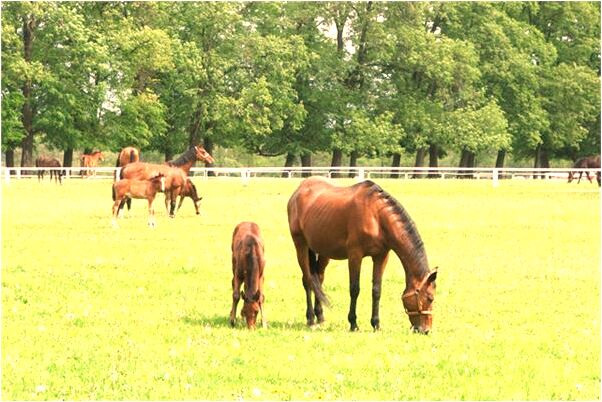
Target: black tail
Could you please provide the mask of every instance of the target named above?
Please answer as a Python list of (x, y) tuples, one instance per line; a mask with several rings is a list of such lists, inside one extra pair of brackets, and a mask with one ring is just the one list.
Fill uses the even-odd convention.
[(112, 198), (114, 202), (116, 199), (115, 187), (113, 185), (112, 188)]
[(311, 276), (311, 285), (315, 295), (318, 300), (324, 305), (328, 307), (330, 306), (330, 302), (326, 294), (323, 290), (320, 282), (319, 275), (319, 271), (318, 258), (316, 254), (312, 249), (308, 249), (309, 265)]
[(117, 156), (116, 165), (115, 167), (119, 167), (120, 165), (120, 154)]
[(130, 158), (129, 162), (132, 163), (130, 162), (135, 162), (135, 152), (136, 151), (132, 150), (130, 152)]

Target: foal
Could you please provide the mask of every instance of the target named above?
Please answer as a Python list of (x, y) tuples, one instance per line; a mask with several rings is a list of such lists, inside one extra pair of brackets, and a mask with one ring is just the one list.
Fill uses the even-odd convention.
[[(203, 199), (198, 194), (196, 187), (189, 177), (187, 178), (185, 183), (179, 195), (180, 199), (176, 211), (178, 211), (182, 205), (185, 198), (190, 197), (194, 204), (196, 215), (200, 214), (199, 208), (200, 206), (200, 201)], [(165, 198), (166, 209), (167, 209), (168, 197)]]
[(116, 219), (119, 209), (120, 203), (127, 197), (139, 199), (147, 199), (149, 208), (149, 217), (148, 226), (155, 227), (154, 212), (152, 204), (158, 191), (165, 191), (165, 178), (163, 174), (160, 173), (148, 180), (144, 180), (122, 179), (114, 183), (112, 189), (112, 197), (114, 202), (112, 210), (113, 220), (113, 226), (117, 226)]
[[(262, 327), (266, 328), (266, 323), (263, 312), (263, 305), (264, 301), (263, 286), (264, 279), (263, 274), (265, 264), (263, 243), (258, 225), (252, 222), (242, 222), (236, 226), (233, 234), (232, 243), (232, 263), (233, 277), (232, 281), (233, 297), (233, 302), (230, 314), (230, 324), (234, 327), (236, 319), (236, 309), (242, 293), (244, 304), (240, 315), (245, 318), (248, 329), (255, 329), (258, 312), (261, 312), (261, 317)], [(240, 286), (244, 282), (244, 292), (240, 292)]]

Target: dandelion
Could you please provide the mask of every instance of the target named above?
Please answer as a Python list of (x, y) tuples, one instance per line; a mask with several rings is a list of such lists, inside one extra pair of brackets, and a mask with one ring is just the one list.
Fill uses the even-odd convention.
[(184, 388), (188, 391), (189, 390), (192, 388), (192, 385), (188, 383), (186, 383)]
[(338, 382), (342, 382), (344, 379), (344, 375), (340, 373), (337, 373), (335, 377), (335, 378), (337, 381)]
[(240, 342), (236, 339), (235, 338), (232, 342), (232, 347), (236, 349), (239, 349), (240, 347)]
[(260, 397), (262, 393), (260, 389), (258, 388), (253, 388), (252, 392), (253, 396), (258, 397)]
[(35, 389), (35, 392), (38, 393), (42, 393), (46, 391), (47, 389), (46, 385), (37, 385)]

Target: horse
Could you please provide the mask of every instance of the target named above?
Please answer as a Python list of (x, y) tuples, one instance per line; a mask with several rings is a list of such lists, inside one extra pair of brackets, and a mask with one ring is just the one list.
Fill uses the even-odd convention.
[(148, 226), (155, 227), (154, 212), (152, 204), (158, 191), (165, 191), (165, 177), (161, 172), (148, 180), (144, 180), (122, 179), (114, 183), (112, 187), (112, 197), (114, 201), (112, 211), (112, 217), (113, 226), (117, 226), (116, 220), (118, 212), (118, 208), (122, 200), (126, 197), (141, 199), (148, 199), (149, 217)]
[[(185, 184), (187, 176), (193, 164), (198, 160), (208, 163), (214, 163), (213, 157), (201, 146), (192, 146), (176, 160), (169, 161), (164, 164), (154, 164), (139, 162), (130, 163), (123, 168), (120, 173), (120, 178), (138, 179), (141, 180), (147, 179), (158, 172), (162, 172), (168, 178), (166, 186), (166, 196), (171, 200), (170, 217), (174, 217), (175, 213), (176, 199), (182, 190), (182, 186)], [(174, 171), (174, 169), (178, 170), (184, 174), (183, 180), (180, 174)], [(173, 176), (179, 176), (174, 180), (169, 180)], [(120, 207), (120, 211), (123, 207), (124, 201)]]
[[(236, 311), (239, 300), (242, 294), (244, 304), (240, 314), (246, 320), (247, 328), (255, 329), (257, 317), (260, 311), (262, 327), (266, 329), (266, 323), (263, 311), (263, 306), (265, 298), (263, 291), (265, 258), (264, 257), (264, 246), (258, 225), (253, 222), (241, 222), (236, 227), (233, 233), (231, 246), (232, 254), (232, 267), (233, 277), (232, 281), (233, 301), (230, 313), (230, 324), (234, 327), (236, 320)], [(241, 283), (244, 283), (244, 292), (240, 291)]]
[[(41, 156), (36, 159), (35, 164), (37, 168), (44, 167), (50, 167), (54, 168), (61, 167), (61, 164), (59, 160), (55, 158), (45, 156)], [(63, 170), (55, 170), (49, 169), (50, 177), (51, 182), (54, 175), (55, 183), (56, 183), (58, 177), (58, 182), (62, 185), (62, 178)], [(38, 170), (37, 174), (39, 182), (43, 177), (46, 170)]]
[[(140, 153), (138, 149), (134, 147), (124, 147), (120, 152), (117, 158), (116, 164), (116, 168), (123, 167), (129, 163), (138, 162), (140, 158)], [(126, 203), (127, 201), (128, 211), (131, 207), (131, 199), (127, 197)], [(116, 170), (114, 180), (116, 181), (119, 176), (119, 170), (120, 169)]]
[[(201, 198), (198, 194), (196, 187), (190, 178), (186, 178), (185, 186), (184, 184), (179, 195), (180, 199), (176, 211), (179, 211), (180, 207), (182, 206), (183, 202), (186, 197), (190, 197), (192, 199), (197, 215), (201, 214), (199, 210)], [(168, 207), (168, 197), (166, 197), (165, 202), (166, 210)]]
[[(380, 329), (379, 308), (382, 278), (390, 250), (394, 251), (403, 264), (406, 285), (402, 298), (402, 303), (414, 331), (427, 334), (432, 326), (432, 308), (436, 287), (437, 268), (430, 270), (423, 243), (414, 223), (408, 214), (398, 201), (369, 179), (349, 187), (338, 187), (321, 177), (311, 177), (302, 181), (289, 200), (287, 208), (290, 233), (296, 249), (298, 263), (302, 271), (302, 280), (306, 295), (306, 317), (308, 326), (313, 326), (316, 316), (319, 324), (324, 321), (322, 304), (328, 305), (329, 301), (322, 288), (325, 270), (330, 259), (348, 260), (350, 284), (350, 307), (348, 317), (351, 331), (357, 331), (356, 304), (360, 289), (360, 271), (363, 257), (370, 256), (373, 261), (372, 290), (372, 311), (371, 324), (375, 331)], [(315, 294), (315, 308), (312, 309), (311, 291)]]
[[(576, 161), (573, 166), (574, 169), (595, 169), (600, 169), (601, 166), (600, 161), (600, 155), (595, 155), (581, 158)], [(571, 171), (568, 175), (568, 183), (571, 183), (574, 179), (575, 173)], [(599, 170), (596, 173), (596, 177), (599, 188), (601, 184), (600, 172)], [(586, 176), (591, 184), (592, 180), (590, 176), (588, 170), (585, 170), (586, 175)], [(580, 170), (579, 175), (578, 184), (579, 184), (583, 174), (584, 170)]]
[[(82, 169), (83, 168), (88, 168), (95, 167), (98, 161), (103, 161), (104, 157), (101, 151), (95, 151), (90, 154), (83, 154), (80, 159)], [(83, 169), (79, 172), (81, 176), (90, 176), (90, 169)], [(95, 176), (95, 171), (93, 171), (93, 175)]]

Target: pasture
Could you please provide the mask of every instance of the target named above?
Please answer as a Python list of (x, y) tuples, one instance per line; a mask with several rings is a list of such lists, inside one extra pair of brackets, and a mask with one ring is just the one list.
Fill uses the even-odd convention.
[[(111, 228), (111, 185), (109, 180), (69, 180), (62, 186), (25, 179), (2, 185), (2, 399), (113, 400), (123, 399), (314, 400), (320, 399), (483, 400), (596, 400), (600, 398), (600, 195), (596, 184), (537, 181), (501, 181), (497, 189), (488, 181), (452, 180), (374, 180), (399, 200), (414, 220), (424, 242), (431, 267), (439, 266), (432, 333), (427, 336), (413, 334), (399, 298), (404, 288), (404, 272), (398, 259), (392, 253), (384, 275), (381, 305), (381, 331), (374, 333), (370, 325), (371, 260), (364, 259), (358, 303), (358, 333), (349, 333), (347, 318), (349, 295), (346, 261), (334, 261), (327, 267), (324, 288), (333, 304), (325, 310), (326, 323), (313, 330), (305, 326), (305, 296), (287, 223), (286, 202), (301, 179), (252, 179), (246, 187), (237, 179), (193, 179), (203, 198), (199, 217), (188, 198), (174, 220), (167, 218), (161, 194), (155, 202), (157, 228), (147, 228), (147, 202), (134, 199), (132, 213), (120, 221), (120, 230)], [(269, 328), (248, 332), (239, 316), (236, 329), (227, 322), (231, 299), (230, 240), (235, 225), (244, 219), (258, 222), (266, 245), (265, 308)]]

